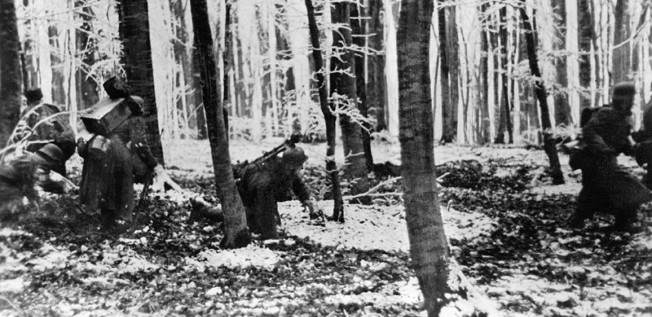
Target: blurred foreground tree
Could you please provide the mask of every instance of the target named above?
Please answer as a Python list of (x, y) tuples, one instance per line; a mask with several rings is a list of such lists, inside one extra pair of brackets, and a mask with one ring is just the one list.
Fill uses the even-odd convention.
[[(201, 72), (203, 102), (205, 108), (211, 152), (218, 196), (222, 204), (224, 214), (225, 236), (220, 245), (224, 248), (237, 248), (249, 245), (251, 238), (246, 220), (245, 210), (235, 184), (231, 163), (228, 140), (223, 111), (222, 93), (217, 80), (215, 56), (213, 50), (213, 42), (208, 17), (206, 0), (190, 0), (195, 37), (195, 56)], [(229, 12), (227, 11), (227, 25), (229, 25)]]
[(132, 93), (143, 98), (145, 102), (144, 110), (144, 117), (147, 127), (147, 140), (153, 154), (162, 165), (164, 160), (159, 128), (155, 95), (154, 79), (152, 65), (152, 57), (147, 0), (123, 0), (117, 3), (120, 20), (119, 34), (123, 40), (124, 50), (124, 67), (127, 77), (127, 82), (132, 89)]
[(432, 20), (433, 2), (429, 0), (402, 0), (401, 6), (398, 35), (399, 107), (399, 118), (404, 201), (412, 261), (423, 295), (428, 316), (438, 316), (444, 304), (444, 294), (450, 291), (448, 284), (449, 266), (448, 243), (446, 238), (437, 194), (434, 149), (433, 119), (431, 104), (429, 64), (429, 32)]
[(19, 115), (22, 95), (21, 87), (22, 83), (22, 72), (20, 60), (20, 45), (17, 24), (16, 8), (13, 0), (0, 0), (0, 44), (0, 75), (0, 148), (4, 147), (13, 130), (19, 119)]

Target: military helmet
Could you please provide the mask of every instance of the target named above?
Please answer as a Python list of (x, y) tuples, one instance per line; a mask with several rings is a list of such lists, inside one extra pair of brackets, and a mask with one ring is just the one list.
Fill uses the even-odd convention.
[(308, 157), (300, 147), (295, 147), (293, 148), (287, 148), (283, 153), (281, 160), (285, 165), (298, 167), (307, 161)]
[(43, 97), (42, 89), (38, 88), (32, 88), (25, 91), (25, 97), (27, 101), (29, 104), (33, 104), (40, 101)]
[(634, 82), (621, 82), (617, 84), (616, 84), (613, 89), (612, 98), (614, 100), (622, 100), (627, 99), (636, 94), (636, 90)]
[(57, 145), (50, 143), (44, 146), (38, 150), (34, 153), (47, 161), (52, 162), (62, 162), (64, 161), (64, 157), (63, 152)]

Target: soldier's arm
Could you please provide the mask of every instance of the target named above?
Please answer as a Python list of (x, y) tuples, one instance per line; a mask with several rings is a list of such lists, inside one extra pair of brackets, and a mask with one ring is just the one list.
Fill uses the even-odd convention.
[(307, 187), (297, 174), (293, 174), (292, 188), (294, 193), (295, 193), (301, 202), (308, 201), (310, 201), (310, 194)]
[(142, 118), (137, 117), (131, 120), (130, 127), (131, 150), (135, 152), (145, 163), (148, 167), (152, 169), (158, 165), (158, 163), (156, 159), (153, 155), (150, 148), (147, 143), (145, 138), (146, 132), (145, 124)]
[(611, 109), (605, 109), (597, 112), (582, 129), (582, 137), (588, 148), (593, 152), (614, 153), (617, 151), (610, 146), (609, 146), (599, 134), (599, 130), (606, 129), (617, 126), (617, 122), (618, 118), (616, 117)]

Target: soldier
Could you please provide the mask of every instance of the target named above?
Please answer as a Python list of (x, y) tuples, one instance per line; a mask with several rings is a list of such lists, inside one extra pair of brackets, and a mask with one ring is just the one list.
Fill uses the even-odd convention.
[(15, 158), (0, 166), (0, 213), (4, 214), (8, 212), (10, 213), (16, 210), (22, 204), (22, 198), (26, 198), (30, 201), (34, 202), (38, 202), (38, 194), (36, 189), (40, 187), (43, 191), (60, 194), (77, 189), (69, 180), (65, 179), (58, 170), (68, 158), (60, 148), (55, 144), (49, 143), (42, 147), (34, 153), (27, 152)]
[(147, 172), (138, 170), (142, 168), (156, 175), (155, 184), (171, 183), (165, 171), (152, 154), (146, 141), (146, 131), (145, 124), (141, 116), (143, 100), (139, 97), (130, 95), (128, 85), (114, 77), (105, 82), (104, 87), (110, 97), (101, 101), (90, 113), (100, 113), (99, 118), (90, 117), (82, 117), (88, 131), (95, 134), (87, 142), (82, 139), (78, 140), (78, 153), (84, 160), (80, 190), (80, 201), (86, 205), (87, 210), (101, 209), (101, 230), (117, 233), (125, 232), (132, 224), (134, 206), (134, 180)]
[[(275, 154), (259, 162), (246, 165), (241, 172), (241, 177), (237, 184), (239, 193), (246, 210), (248, 226), (252, 232), (261, 234), (262, 239), (271, 239), (278, 238), (277, 228), (281, 223), (277, 202), (285, 200), (288, 193), (291, 189), (310, 213), (311, 218), (319, 217), (319, 213), (315, 211), (308, 189), (301, 179), (301, 170), (307, 158), (303, 150), (293, 145), (284, 149), (281, 157)], [(190, 199), (192, 209), (191, 218), (195, 219), (201, 217), (218, 222), (223, 220), (223, 214), (220, 205), (213, 207), (207, 202), (200, 198)]]
[(579, 195), (577, 208), (570, 220), (570, 226), (577, 228), (583, 227), (585, 219), (590, 218), (596, 212), (610, 213), (615, 216), (614, 230), (636, 231), (634, 224), (637, 218), (637, 209), (643, 204), (652, 200), (652, 193), (639, 181), (620, 167), (617, 162), (617, 156), (621, 153), (632, 155), (634, 151), (633, 143), (630, 137), (631, 129), (630, 118), (632, 114), (632, 110), (635, 88), (634, 83), (624, 82), (616, 85), (613, 90), (612, 103), (599, 109), (591, 118), (582, 129), (582, 140), (585, 145), (586, 160), (581, 167), (582, 171), (582, 183), (583, 187)]
[(642, 182), (650, 189), (652, 189), (652, 104), (648, 104), (647, 108), (643, 115), (643, 129), (633, 133), (632, 137), (639, 145), (636, 150), (635, 156), (638, 164), (643, 167), (646, 167), (647, 174), (643, 176)]

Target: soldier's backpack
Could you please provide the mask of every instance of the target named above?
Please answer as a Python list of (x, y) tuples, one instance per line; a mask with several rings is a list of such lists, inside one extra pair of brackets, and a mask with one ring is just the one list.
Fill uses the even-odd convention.
[(580, 128), (585, 126), (590, 120), (594, 114), (595, 114), (601, 109), (605, 107), (606, 106), (604, 106), (600, 107), (584, 108), (581, 113), (580, 120)]
[[(569, 154), (569, 165), (573, 170), (580, 169), (584, 167), (588, 156), (585, 149), (585, 144), (580, 135), (579, 139), (566, 145), (566, 148)], [(599, 110), (604, 107), (594, 107), (592, 108), (584, 108), (581, 113), (580, 120), (580, 127), (584, 127)]]

